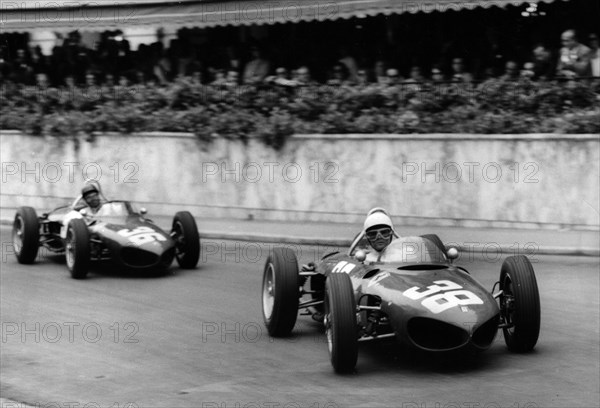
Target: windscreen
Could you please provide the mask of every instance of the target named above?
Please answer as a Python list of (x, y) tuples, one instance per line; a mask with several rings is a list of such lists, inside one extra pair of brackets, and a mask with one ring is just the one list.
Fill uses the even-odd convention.
[(125, 216), (129, 215), (132, 211), (130, 206), (126, 202), (118, 201), (116, 202), (110, 202), (104, 203), (95, 215), (97, 217), (114, 217)]
[(446, 262), (445, 254), (434, 244), (430, 241), (421, 237), (400, 237), (391, 242), (381, 255), (380, 262), (387, 263), (402, 263), (417, 264), (426, 263), (433, 264)]

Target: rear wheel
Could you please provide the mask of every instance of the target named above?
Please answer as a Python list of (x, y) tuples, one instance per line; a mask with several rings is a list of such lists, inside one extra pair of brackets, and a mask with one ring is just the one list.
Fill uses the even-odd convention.
[(188, 211), (183, 211), (181, 212), (177, 212), (174, 217), (172, 227), (173, 238), (176, 244), (176, 259), (181, 268), (187, 269), (191, 269), (195, 268), (198, 262), (200, 254), (200, 240), (197, 226), (194, 217)]
[(15, 254), (19, 263), (24, 264), (32, 264), (37, 256), (39, 245), (39, 221), (35, 211), (32, 207), (24, 207), (18, 209), (13, 223), (12, 238)]
[(523, 256), (513, 256), (506, 259), (502, 265), (500, 277), (500, 288), (503, 292), (500, 298), (500, 305), (501, 313), (507, 326), (503, 331), (506, 344), (509, 350), (516, 352), (526, 352), (532, 350), (536, 344), (539, 336), (540, 326), (540, 304), (538, 287), (533, 268), (527, 257)]
[(299, 282), (298, 265), (296, 257), (293, 251), (288, 248), (274, 248), (267, 260), (265, 266), (263, 278), (262, 293), (263, 315), (264, 321), (270, 335), (276, 337), (289, 335), (293, 328), (297, 319), (300, 293)]
[(347, 373), (353, 371), (356, 365), (358, 354), (358, 339), (356, 317), (356, 303), (350, 277), (344, 273), (332, 273), (327, 278), (325, 284), (325, 316), (324, 321), (331, 363), (334, 369), (338, 373)]
[(74, 219), (69, 222), (65, 243), (65, 253), (66, 263), (73, 279), (82, 279), (86, 278), (89, 269), (90, 259), (90, 240), (88, 228), (84, 220), (80, 219)]

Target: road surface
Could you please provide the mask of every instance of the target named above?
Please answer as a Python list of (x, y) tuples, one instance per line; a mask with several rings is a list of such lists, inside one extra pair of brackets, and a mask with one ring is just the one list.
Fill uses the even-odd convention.
[[(334, 374), (329, 362), (325, 338), (318, 323), (303, 315), (299, 320), (290, 339), (270, 339), (263, 326), (260, 297), (263, 265), (271, 245), (226, 241), (209, 243), (196, 270), (181, 270), (174, 266), (168, 276), (140, 276), (96, 268), (84, 282), (71, 279), (61, 257), (41, 254), (36, 265), (18, 265), (10, 247), (10, 227), (0, 227), (2, 249), (0, 280), (2, 335), (0, 370), (1, 396), (41, 407), (95, 406), (240, 408), (277, 407), (299, 408), (370, 407), (438, 408), (477, 407), (597, 407), (599, 403), (599, 315), (599, 258), (583, 257), (536, 256), (534, 265), (541, 294), (542, 324), (540, 339), (534, 352), (520, 355), (507, 352), (501, 332), (490, 350), (473, 358), (398, 352), (391, 342), (361, 344), (356, 374), (341, 376)], [(490, 290), (500, 272), (501, 260), (463, 256), (460, 262)], [(325, 247), (299, 247), (304, 263), (324, 254)]]

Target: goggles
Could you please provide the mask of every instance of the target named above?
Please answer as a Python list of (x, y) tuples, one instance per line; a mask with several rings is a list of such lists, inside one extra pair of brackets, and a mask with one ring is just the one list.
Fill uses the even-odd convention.
[(370, 230), (366, 232), (366, 237), (370, 240), (375, 240), (380, 236), (384, 239), (389, 239), (392, 235), (392, 229), (390, 228), (382, 228), (380, 229)]

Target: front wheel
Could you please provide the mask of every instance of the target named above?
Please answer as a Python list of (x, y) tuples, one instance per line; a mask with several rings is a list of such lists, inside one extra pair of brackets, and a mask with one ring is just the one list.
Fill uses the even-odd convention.
[(15, 254), (19, 263), (24, 264), (32, 264), (36, 259), (39, 247), (39, 221), (35, 211), (32, 207), (23, 206), (18, 209), (13, 223), (12, 238)]
[(74, 219), (69, 222), (65, 243), (65, 253), (66, 263), (73, 279), (82, 279), (86, 278), (88, 272), (90, 261), (90, 240), (88, 228), (84, 220), (82, 219)]
[(180, 267), (186, 269), (192, 269), (196, 267), (200, 256), (200, 240), (197, 226), (194, 217), (187, 211), (176, 212), (173, 220), (172, 229), (172, 235), (176, 245), (176, 258)]
[(270, 335), (275, 337), (288, 336), (293, 328), (297, 319), (300, 294), (298, 267), (297, 259), (293, 251), (288, 248), (274, 248), (266, 261), (263, 278), (262, 291), (263, 316), (265, 325)]
[(503, 329), (506, 345), (510, 351), (519, 352), (531, 351), (537, 343), (540, 329), (540, 303), (538, 287), (533, 268), (527, 257), (521, 255), (507, 258), (502, 265), (500, 277), (500, 288), (503, 292), (500, 298), (500, 307), (504, 322), (508, 326)]
[(338, 373), (347, 373), (353, 371), (356, 365), (358, 354), (358, 339), (356, 317), (356, 303), (352, 284), (349, 276), (344, 273), (332, 273), (327, 278), (325, 284), (325, 314), (324, 321), (331, 363), (334, 369)]

